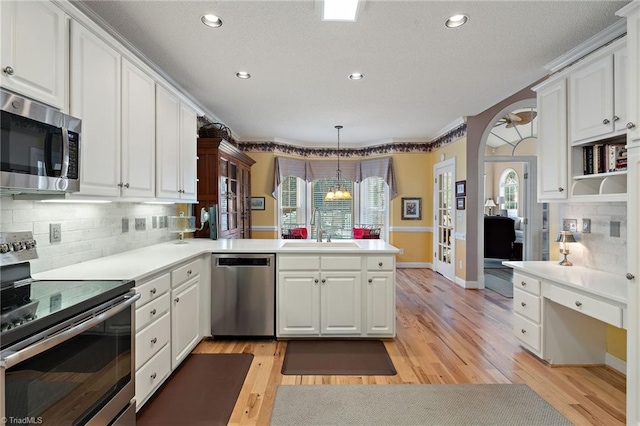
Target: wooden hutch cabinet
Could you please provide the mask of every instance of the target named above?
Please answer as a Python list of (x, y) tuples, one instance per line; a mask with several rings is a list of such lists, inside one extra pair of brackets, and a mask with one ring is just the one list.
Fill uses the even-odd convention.
[[(200, 227), (199, 219), (201, 208), (208, 209), (216, 204), (218, 208), (217, 227), (217, 235), (219, 239), (238, 238), (251, 238), (251, 211), (250, 207), (251, 191), (251, 174), (250, 170), (255, 161), (226, 140), (219, 138), (199, 138), (197, 145), (198, 164), (197, 169), (198, 184), (197, 195), (198, 202), (195, 214), (197, 222), (196, 226)], [(208, 238), (210, 234), (209, 227), (205, 227), (202, 231), (197, 231), (195, 236)]]

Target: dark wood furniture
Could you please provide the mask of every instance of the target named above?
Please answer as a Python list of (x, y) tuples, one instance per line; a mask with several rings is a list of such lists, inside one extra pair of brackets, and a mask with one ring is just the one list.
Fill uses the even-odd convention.
[[(236, 238), (251, 238), (251, 210), (250, 206), (251, 190), (251, 166), (256, 162), (225, 139), (217, 138), (198, 138), (197, 150), (198, 160), (197, 172), (198, 182), (198, 203), (195, 207), (196, 227), (200, 227), (200, 212), (203, 207), (208, 211), (211, 206), (217, 205), (217, 217), (215, 221), (218, 230), (217, 235), (219, 239)], [(205, 226), (203, 230), (196, 232), (196, 237), (208, 238), (210, 234), (209, 226)]]

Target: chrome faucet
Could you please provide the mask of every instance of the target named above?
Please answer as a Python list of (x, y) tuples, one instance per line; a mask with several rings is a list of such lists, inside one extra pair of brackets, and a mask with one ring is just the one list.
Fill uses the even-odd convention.
[(311, 226), (316, 225), (316, 221), (315, 219), (316, 215), (316, 211), (318, 214), (318, 223), (317, 238), (316, 242), (322, 242), (322, 236), (324, 232), (321, 222), (322, 221), (320, 209), (317, 207), (313, 209), (312, 217), (310, 223)]

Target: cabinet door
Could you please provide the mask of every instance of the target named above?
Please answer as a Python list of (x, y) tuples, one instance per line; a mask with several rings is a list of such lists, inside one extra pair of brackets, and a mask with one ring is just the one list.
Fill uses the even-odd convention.
[(172, 348), (172, 369), (175, 369), (180, 363), (190, 352), (200, 340), (199, 329), (199, 278), (194, 278), (171, 292), (172, 300), (171, 320), (172, 326), (171, 342)]
[(277, 309), (278, 323), (278, 336), (297, 335), (319, 335), (320, 331), (319, 324), (320, 290), (319, 275), (317, 271), (310, 271), (306, 272), (280, 272), (278, 276), (278, 305)]
[(136, 197), (151, 198), (155, 197), (155, 81), (129, 61), (122, 59), (122, 181), (123, 185), (121, 193), (122, 197)]
[(361, 272), (328, 272), (322, 271), (321, 276), (321, 334), (339, 334), (360, 335), (362, 330), (361, 324), (362, 318), (361, 301), (362, 301), (361, 278)]
[(4, 87), (60, 109), (65, 109), (65, 73), (68, 48), (68, 33), (65, 13), (50, 2), (40, 1), (1, 1), (1, 45), (0, 53), (2, 73), (0, 73), (0, 84)]
[(180, 140), (181, 148), (180, 153), (181, 175), (181, 199), (187, 201), (195, 201), (197, 197), (196, 187), (197, 171), (197, 117), (195, 111), (186, 105), (181, 104), (180, 113), (180, 129), (181, 135)]
[(156, 194), (157, 198), (179, 199), (181, 187), (180, 166), (180, 102), (177, 96), (160, 86), (156, 84)]
[(365, 285), (366, 303), (365, 307), (366, 313), (366, 335), (389, 335), (393, 336), (395, 333), (395, 287), (394, 272), (369, 272), (367, 275), (367, 281)]
[(636, 9), (635, 11), (627, 15), (627, 40), (628, 66), (627, 70), (628, 74), (627, 83), (628, 83), (627, 92), (627, 121), (624, 123), (628, 130), (628, 142), (629, 146), (640, 146), (640, 10)]
[(71, 81), (71, 115), (82, 119), (82, 132), (80, 149), (81, 155), (81, 173), (80, 194), (118, 197), (120, 193), (120, 141), (121, 131), (120, 126), (121, 98), (120, 94), (121, 58), (116, 51), (99, 38), (76, 22), (71, 21), (71, 70), (73, 77)]
[(538, 201), (566, 199), (568, 191), (567, 185), (568, 175), (567, 154), (568, 150), (567, 139), (566, 79), (559, 79), (540, 89), (537, 96), (538, 114)]
[(612, 133), (614, 129), (614, 123), (613, 118), (614, 114), (613, 95), (614, 91), (613, 68), (613, 56), (609, 55), (578, 70), (569, 76), (569, 85), (570, 135), (571, 141), (575, 142)]
[(627, 78), (628, 74), (628, 56), (626, 47), (614, 52), (614, 115), (613, 119), (615, 132), (622, 132), (626, 131), (626, 126), (628, 122), (627, 106), (628, 88)]

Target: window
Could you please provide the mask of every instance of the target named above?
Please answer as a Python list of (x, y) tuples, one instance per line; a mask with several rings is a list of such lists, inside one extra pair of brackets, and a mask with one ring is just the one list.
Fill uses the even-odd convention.
[(331, 239), (353, 239), (353, 226), (357, 224), (372, 225), (380, 225), (382, 229), (381, 238), (388, 239), (388, 210), (389, 188), (382, 177), (369, 177), (360, 183), (356, 183), (342, 179), (340, 183), (342, 188), (350, 191), (353, 195), (352, 200), (341, 200), (325, 201), (324, 196), (330, 188), (337, 188), (337, 178), (324, 178), (308, 183), (298, 177), (286, 177), (280, 185), (278, 201), (279, 205), (280, 221), (279, 236), (284, 231), (303, 225), (309, 229), (309, 239), (317, 239), (317, 216), (315, 226), (310, 226), (311, 216), (316, 206), (320, 211), (322, 229), (331, 234)]
[(502, 174), (500, 181), (500, 194), (504, 199), (504, 207), (508, 212), (510, 216), (514, 215), (517, 216), (518, 208), (519, 179), (517, 173), (512, 169), (506, 169)]

